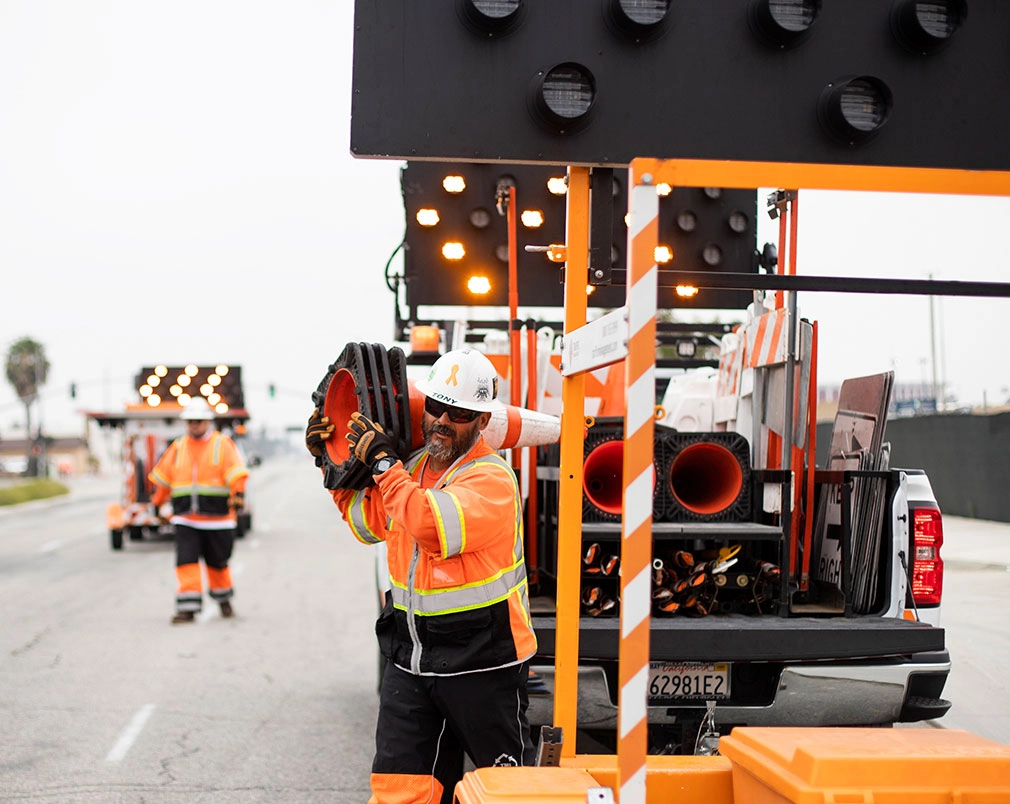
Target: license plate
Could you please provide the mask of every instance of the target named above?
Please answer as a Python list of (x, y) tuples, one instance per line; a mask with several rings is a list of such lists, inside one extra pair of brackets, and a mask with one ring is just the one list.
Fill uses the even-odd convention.
[(652, 662), (650, 668), (649, 700), (653, 702), (677, 700), (726, 700), (730, 694), (730, 663), (660, 663)]

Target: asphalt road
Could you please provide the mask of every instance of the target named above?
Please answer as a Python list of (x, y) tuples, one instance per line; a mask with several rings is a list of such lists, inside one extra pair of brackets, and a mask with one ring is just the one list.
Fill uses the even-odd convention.
[[(111, 551), (103, 511), (115, 495), (117, 479), (74, 480), (70, 499), (0, 510), (0, 724), (0, 801), (136, 803), (366, 802), (376, 708), (377, 653), (372, 628), (377, 609), (371, 549), (354, 542), (306, 456), (273, 459), (254, 470), (249, 494), (255, 529), (237, 544), (233, 561), (236, 619), (222, 621), (213, 605), (193, 625), (173, 626), (174, 558), (170, 541), (127, 542), (122, 552)], [(944, 694), (955, 706), (935, 727), (961, 728), (1010, 745), (1010, 604), (1010, 525), (947, 518), (944, 554), (947, 560), (943, 621), (955, 667)]]
[(237, 543), (233, 561), (236, 619), (222, 621), (214, 606), (191, 625), (173, 626), (174, 558), (171, 542), (127, 542), (123, 552), (111, 551), (103, 513), (115, 487), (101, 481), (76, 483), (74, 499), (63, 504), (32, 506), (0, 516), (0, 701), (0, 800), (40, 802), (202, 802), (366, 802), (376, 709), (377, 654), (373, 626), (377, 608), (371, 550), (352, 540), (307, 456), (254, 469), (249, 498), (254, 512), (254, 532)]

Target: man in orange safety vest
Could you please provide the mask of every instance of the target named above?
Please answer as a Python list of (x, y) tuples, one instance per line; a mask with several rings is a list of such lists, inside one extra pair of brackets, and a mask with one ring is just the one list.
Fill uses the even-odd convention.
[(233, 547), (237, 522), (236, 511), (243, 507), (248, 470), (233, 440), (219, 431), (209, 432), (209, 426), (215, 415), (205, 400), (195, 397), (179, 417), (187, 423), (187, 433), (171, 443), (150, 473), (149, 478), (156, 487), (151, 500), (161, 513), (166, 503), (171, 502), (170, 520), (174, 528), (177, 579), (176, 612), (170, 621), (174, 624), (193, 622), (202, 608), (202, 581), (200, 558), (205, 561), (210, 598), (218, 602), (222, 617), (232, 617), (234, 612), (231, 602), (233, 591), (229, 562)]
[[(535, 757), (526, 714), (528, 665), (537, 648), (530, 617), (524, 553), (521, 498), (513, 469), (484, 440), (481, 433), (501, 403), (497, 397), (498, 374), (488, 358), (476, 350), (462, 349), (441, 356), (416, 388), (426, 396), (423, 421), (424, 447), (401, 461), (390, 434), (358, 412), (352, 414), (346, 435), (352, 454), (372, 469), (374, 485), (361, 490), (337, 489), (331, 494), (358, 541), (368, 544), (386, 543), (391, 589), (375, 627), (381, 649), (388, 662), (382, 678), (370, 802), (408, 804), (451, 802), (456, 783), (462, 778), (465, 751), (477, 766), (532, 765)], [(314, 455), (320, 455), (336, 426), (316, 410), (308, 423), (306, 445)]]

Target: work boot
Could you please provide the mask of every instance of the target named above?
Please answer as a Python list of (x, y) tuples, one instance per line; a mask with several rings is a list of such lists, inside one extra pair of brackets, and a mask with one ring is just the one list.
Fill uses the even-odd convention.
[(171, 618), (171, 624), (180, 624), (194, 622), (195, 620), (195, 613), (191, 611), (185, 611), (183, 612), (178, 612)]
[(222, 618), (230, 618), (234, 616), (234, 612), (231, 604), (229, 600), (225, 600), (220, 602), (220, 612)]

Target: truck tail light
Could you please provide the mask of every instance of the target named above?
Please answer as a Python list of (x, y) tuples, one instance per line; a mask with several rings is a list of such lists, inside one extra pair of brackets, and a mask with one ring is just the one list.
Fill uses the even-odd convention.
[(943, 563), (940, 552), (943, 541), (943, 532), (941, 512), (936, 506), (913, 508), (911, 512), (913, 526), (912, 539), (911, 592), (916, 605), (939, 605), (942, 597), (943, 577)]

